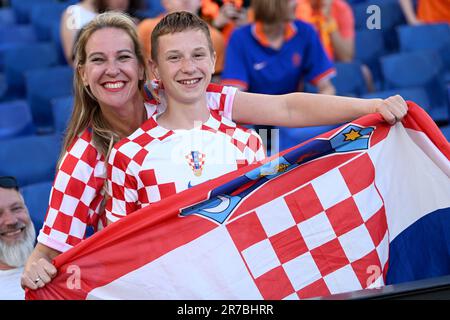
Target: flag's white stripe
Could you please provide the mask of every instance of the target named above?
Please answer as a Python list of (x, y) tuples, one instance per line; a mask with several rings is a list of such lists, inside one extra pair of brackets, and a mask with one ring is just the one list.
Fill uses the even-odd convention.
[(263, 299), (250, 275), (233, 242), (224, 226), (219, 227), (191, 242), (170, 252), (148, 264), (125, 275), (102, 287), (96, 288), (89, 293), (87, 299)]

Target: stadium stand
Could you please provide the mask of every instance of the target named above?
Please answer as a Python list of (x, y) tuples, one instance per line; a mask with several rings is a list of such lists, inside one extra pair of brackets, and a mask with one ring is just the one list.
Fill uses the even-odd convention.
[(52, 112), (54, 123), (54, 128), (56, 133), (63, 133), (65, 130), (70, 116), (72, 112), (73, 103), (74, 99), (72, 95), (69, 96), (52, 99), (51, 104), (52, 108)]
[(53, 131), (53, 121), (51, 107), (51, 100), (55, 98), (66, 96), (72, 94), (72, 87), (73, 69), (68, 66), (56, 66), (56, 67), (30, 71), (25, 75), (26, 83), (27, 98), (32, 111), (34, 121), (39, 132), (46, 132)]
[(363, 75), (361, 69), (361, 64), (357, 62), (345, 63), (335, 63), (336, 72), (336, 76), (331, 80), (336, 89), (337, 95), (348, 96), (354, 96), (356, 97), (366, 93), (367, 89)]
[(0, 175), (12, 175), (16, 177), (20, 186), (25, 186), (29, 184), (40, 182), (53, 180), (55, 171), (55, 168), (61, 145), (61, 140), (60, 136), (52, 135), (38, 136), (34, 136), (19, 137), (0, 141), (0, 171)]
[(46, 181), (24, 186), (21, 190), (23, 196), (29, 212), (30, 216), (35, 228), (37, 235), (41, 228), (45, 219), (45, 217), (48, 205), (49, 197), (52, 185), (52, 181)]
[(32, 117), (30, 108), (28, 104), (25, 100), (16, 100), (0, 103), (0, 140), (25, 135), (29, 135), (34, 134), (35, 130)]

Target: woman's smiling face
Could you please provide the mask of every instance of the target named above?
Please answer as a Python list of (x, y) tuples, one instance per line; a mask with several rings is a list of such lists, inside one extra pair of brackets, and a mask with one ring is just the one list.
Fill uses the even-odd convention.
[(84, 85), (88, 85), (91, 92), (101, 106), (105, 106), (113, 108), (123, 108), (131, 102), (140, 94), (138, 86), (139, 80), (144, 79), (144, 67), (139, 64), (132, 39), (124, 30), (116, 28), (104, 28), (94, 32), (86, 43), (86, 63), (80, 67), (80, 72)]

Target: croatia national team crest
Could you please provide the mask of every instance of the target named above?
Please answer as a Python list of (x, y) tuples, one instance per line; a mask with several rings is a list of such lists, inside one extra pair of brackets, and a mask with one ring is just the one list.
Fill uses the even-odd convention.
[(193, 171), (194, 175), (198, 177), (201, 176), (205, 160), (206, 155), (198, 151), (192, 151), (184, 157), (187, 159), (189, 165)]

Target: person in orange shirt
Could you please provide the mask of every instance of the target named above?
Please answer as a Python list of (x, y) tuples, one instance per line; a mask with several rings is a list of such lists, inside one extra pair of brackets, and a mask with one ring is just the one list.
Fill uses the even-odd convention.
[(221, 31), (227, 43), (232, 32), (235, 28), (251, 22), (253, 22), (253, 13), (250, 9), (250, 0), (202, 0), (201, 7), (200, 16), (214, 27)]
[(326, 52), (331, 60), (346, 62), (352, 61), (354, 54), (354, 40), (355, 36), (354, 25), (354, 17), (350, 6), (344, 0), (298, 0), (296, 12), (296, 17), (313, 25), (318, 33)]
[[(165, 14), (177, 11), (186, 11), (197, 14), (200, 10), (201, 0), (186, 0), (182, 1), (178, 0), (162, 0), (161, 5), (165, 8), (166, 13), (154, 18), (145, 19), (139, 23), (137, 28), (139, 40), (144, 50), (144, 54), (146, 58), (150, 58), (151, 48), (151, 33), (155, 27)], [(222, 33), (210, 25), (210, 30), (213, 46), (216, 53), (216, 59), (215, 70), (212, 82), (220, 82), (220, 75), (223, 69), (224, 62), (225, 42)]]
[(403, 12), (407, 21), (411, 25), (416, 25), (424, 23), (450, 23), (450, 0), (418, 0), (417, 5), (417, 14), (415, 13), (413, 4), (412, 0), (399, 0)]

